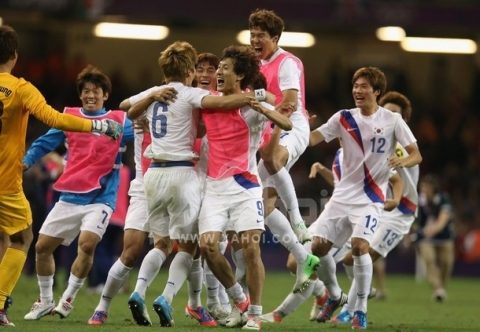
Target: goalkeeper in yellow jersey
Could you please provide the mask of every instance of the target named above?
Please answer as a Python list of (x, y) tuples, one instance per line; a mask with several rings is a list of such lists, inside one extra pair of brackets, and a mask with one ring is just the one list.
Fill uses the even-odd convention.
[(30, 114), (49, 126), (67, 131), (80, 132), (96, 132), (105, 134), (115, 140), (123, 133), (123, 127), (118, 123), (109, 119), (99, 120), (90, 120), (58, 112), (47, 104), (42, 94), (30, 83), (21, 78), (14, 77), (11, 73), (18, 59), (18, 39), (15, 30), (9, 26), (0, 26), (0, 172), (0, 232), (6, 233), (10, 238), (11, 243), (0, 264), (0, 326), (5, 325), (13, 326), (6, 315), (5, 306), (6, 298), (12, 293), (13, 289), (19, 278), (25, 262), (27, 253), (33, 238), (31, 209), (22, 189), (22, 162), (25, 152), (25, 140), (28, 118)]

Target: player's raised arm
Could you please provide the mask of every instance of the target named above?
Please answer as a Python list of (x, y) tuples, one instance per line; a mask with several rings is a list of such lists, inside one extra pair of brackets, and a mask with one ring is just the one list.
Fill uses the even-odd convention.
[(325, 139), (324, 137), (318, 129), (318, 128), (310, 132), (309, 141), (309, 146), (314, 146), (320, 143)]
[(221, 96), (209, 95), (204, 96), (201, 102), (201, 107), (205, 109), (224, 110), (230, 110), (248, 105), (248, 97), (253, 97), (260, 101), (264, 101), (265, 99), (266, 92), (263, 88), (249, 92), (245, 93), (237, 93), (225, 96)]
[(265, 106), (270, 104), (261, 105), (263, 104), (254, 97), (247, 97), (248, 102), (250, 107), (254, 110), (264, 115), (271, 121), (280, 128), (288, 131), (292, 129), (293, 125), (290, 119), (286, 116), (275, 110), (275, 109), (272, 105), (270, 109)]

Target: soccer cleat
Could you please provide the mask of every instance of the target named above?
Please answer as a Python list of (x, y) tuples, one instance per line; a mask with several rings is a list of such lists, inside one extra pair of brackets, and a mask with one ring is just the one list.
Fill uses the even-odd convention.
[(347, 303), (348, 298), (346, 294), (342, 292), (341, 295), (340, 299), (336, 300), (333, 300), (329, 297), (316, 319), (317, 321), (318, 322), (325, 322), (328, 320), (330, 320), (333, 314), (339, 307), (345, 305), (343, 304)]
[(323, 296), (315, 296), (314, 298), (314, 302), (310, 313), (309, 320), (311, 321), (315, 321), (323, 306), (325, 304), (329, 297), (329, 293), (327, 288), (325, 288), (325, 291)]
[(51, 315), (55, 307), (55, 303), (53, 300), (49, 303), (43, 303), (39, 298), (32, 306), (30, 312), (25, 315), (24, 318), (26, 320), (38, 320), (43, 317), (47, 315)]
[(293, 293), (297, 293), (304, 290), (308, 285), (310, 281), (310, 276), (313, 274), (320, 264), (320, 259), (312, 254), (308, 254), (306, 260), (301, 263), (297, 263), (296, 274), (296, 281), (293, 289)]
[(4, 309), (7, 313), (8, 308), (12, 307), (13, 301), (11, 296), (7, 296), (5, 301), (4, 308)]
[(165, 327), (170, 327), (174, 326), (174, 321), (172, 316), (172, 312), (173, 310), (171, 306), (167, 301), (163, 295), (158, 297), (157, 298), (153, 303), (153, 307), (155, 311), (159, 317), (160, 321), (160, 326)]
[(352, 323), (352, 329), (367, 329), (367, 314), (361, 311), (355, 311), (353, 316)]
[(235, 302), (231, 312), (230, 313), (226, 320), (226, 322), (225, 326), (230, 327), (237, 327), (242, 325), (242, 316), (247, 310), (250, 303), (250, 299), (247, 295), (246, 301), (239, 303), (240, 302)]
[(259, 317), (262, 322), (275, 323), (280, 323), (282, 320), (282, 316), (279, 315), (278, 312), (274, 311), (260, 316)]
[(242, 329), (247, 330), (261, 330), (261, 326), (262, 324), (261, 319), (257, 316), (248, 316), (248, 318), (245, 325), (242, 328)]
[(137, 292), (133, 292), (130, 297), (128, 301), (128, 305), (131, 311), (133, 318), (138, 325), (143, 326), (153, 326), (149, 316), (144, 300)]
[(1, 309), (0, 312), (0, 326), (16, 326), (8, 319), (6, 310), (5, 309)]
[(349, 323), (352, 321), (353, 317), (349, 314), (348, 310), (343, 310), (337, 315), (332, 318), (331, 318), (330, 322), (340, 324)]
[(103, 325), (105, 322), (108, 316), (106, 312), (104, 311), (95, 311), (91, 318), (87, 321), (88, 325)]
[(293, 230), (297, 237), (299, 242), (302, 244), (306, 243), (307, 242), (312, 241), (312, 235), (308, 230), (308, 229), (305, 224), (305, 222), (301, 222), (299, 223), (298, 223), (293, 226)]
[(185, 309), (185, 313), (187, 317), (192, 317), (190, 318), (195, 319), (203, 326), (217, 326), (217, 323), (213, 317), (201, 306), (200, 306), (195, 309), (193, 309), (187, 304), (186, 308)]
[(207, 312), (216, 320), (218, 324), (224, 326), (226, 325), (226, 321), (229, 315), (229, 312), (224, 309), (221, 305), (216, 304), (213, 308), (207, 308)]
[(70, 298), (65, 299), (67, 300), (60, 299), (60, 301), (58, 305), (53, 309), (52, 314), (57, 314), (59, 315), (61, 319), (67, 318), (74, 307), (73, 306), (71, 303), (72, 299)]
[(225, 326), (226, 322), (227, 319), (229, 315), (229, 311), (225, 310), (222, 306), (217, 304), (212, 307), (208, 308), (207, 307), (207, 312), (216, 320), (219, 325)]

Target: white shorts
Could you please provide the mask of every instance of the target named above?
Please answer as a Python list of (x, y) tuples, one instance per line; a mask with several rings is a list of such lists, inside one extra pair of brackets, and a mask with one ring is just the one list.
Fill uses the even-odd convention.
[[(296, 121), (291, 131), (282, 131), (280, 137), (279, 145), (285, 147), (289, 153), (287, 162), (285, 167), (288, 172), (291, 168), (298, 160), (308, 146), (309, 142), (310, 129), (308, 123), (305, 121), (300, 122)], [(271, 187), (275, 187), (274, 182), (269, 174), (265, 168), (263, 164), (263, 160), (260, 160), (258, 167), (260, 177), (262, 181), (262, 185), (264, 188)]]
[(149, 232), (149, 229), (147, 225), (147, 203), (144, 192), (143, 197), (139, 194), (137, 195), (131, 196), (129, 206), (128, 206), (124, 230), (131, 229), (137, 230), (145, 232)]
[(248, 193), (244, 192), (237, 195), (206, 195), (203, 200), (199, 218), (199, 233), (202, 234), (208, 232), (224, 232), (228, 228), (238, 233), (249, 230), (264, 230), (264, 212), (262, 194), (262, 187), (248, 189)]
[[(167, 237), (178, 240), (188, 240), (192, 241), (196, 240), (198, 233), (198, 225), (197, 221), (201, 203), (201, 190), (199, 178), (193, 167), (188, 165), (193, 165), (193, 163), (187, 162), (169, 162), (167, 163), (152, 163), (146, 173), (144, 179), (145, 191), (147, 202), (148, 215), (147, 220), (147, 226), (150, 232), (159, 237)], [(159, 167), (155, 166), (163, 165)]]
[[(340, 248), (332, 246), (332, 247), (329, 252), (331, 254), (335, 261), (335, 263), (339, 263), (339, 262), (343, 261), (344, 257), (351, 251), (351, 239), (348, 239), (346, 243), (342, 246)], [(318, 218), (316, 221), (311, 224), (308, 228), (308, 231), (313, 235), (316, 227), (318, 223)], [(311, 241), (304, 243), (304, 245), (305, 250), (309, 253), (312, 253), (311, 246)]]
[(78, 235), (82, 231), (88, 231), (97, 234), (100, 239), (103, 237), (113, 212), (112, 208), (104, 204), (98, 204), (80, 205), (59, 201), (54, 206), (48, 215), (41, 228), (39, 233), (49, 236), (63, 239), (62, 245), (68, 246)]
[[(386, 257), (390, 251), (394, 248), (401, 242), (403, 238), (409, 232), (405, 232), (406, 227), (400, 227), (395, 225), (399, 222), (408, 223), (412, 224), (415, 217), (412, 215), (405, 215), (400, 218), (396, 218), (397, 220), (393, 222), (390, 222), (392, 218), (382, 218), (382, 221), (376, 231), (371, 243), (370, 242), (370, 247), (381, 255), (381, 256)], [(384, 216), (389, 214), (385, 213)]]
[(318, 218), (318, 223), (314, 232), (314, 236), (320, 237), (333, 243), (333, 246), (339, 248), (343, 246), (350, 237), (361, 238), (371, 243), (375, 232), (379, 225), (379, 221), (383, 213), (383, 204), (378, 203), (360, 204), (354, 205), (341, 203), (331, 200), (326, 205), (324, 210)]

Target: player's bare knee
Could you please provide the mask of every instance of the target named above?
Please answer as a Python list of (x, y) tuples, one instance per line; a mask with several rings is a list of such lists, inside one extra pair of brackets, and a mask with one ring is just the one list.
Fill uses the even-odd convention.
[(323, 239), (317, 237), (313, 239), (312, 246), (311, 245), (312, 252), (315, 256), (320, 257), (327, 255), (331, 247), (331, 244), (327, 241)]
[(364, 239), (360, 238), (352, 238), (352, 254), (355, 256), (360, 256), (369, 253), (369, 242)]

